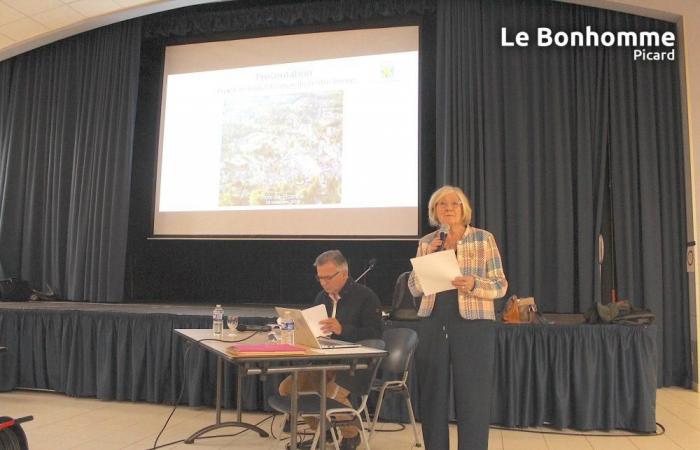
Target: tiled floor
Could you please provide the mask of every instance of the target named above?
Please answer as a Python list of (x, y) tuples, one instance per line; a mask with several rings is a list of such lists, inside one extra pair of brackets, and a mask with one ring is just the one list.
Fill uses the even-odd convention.
[[(0, 414), (15, 417), (34, 415), (34, 421), (23, 424), (31, 450), (61, 450), (65, 449), (94, 450), (130, 449), (144, 450), (152, 447), (155, 438), (171, 410), (168, 406), (137, 403), (99, 401), (94, 399), (72, 398), (64, 395), (43, 392), (16, 391), (0, 393)], [(491, 429), (489, 449), (560, 449), (564, 450), (595, 449), (625, 450), (630, 449), (700, 449), (700, 393), (676, 388), (657, 390), (657, 420), (667, 429), (663, 436), (636, 437), (614, 432), (606, 437), (547, 434)], [(214, 421), (214, 409), (179, 407), (159, 441), (159, 445), (185, 438), (193, 431), (210, 424)], [(192, 445), (180, 444), (164, 447), (168, 449), (281, 449), (285, 446), (272, 438), (261, 438), (255, 433), (247, 432), (235, 437), (223, 437), (201, 440)], [(413, 449), (413, 435), (409, 427), (405, 431), (377, 433), (371, 442), (373, 450)], [(265, 414), (243, 414), (247, 421), (255, 423), (266, 418)], [(450, 425), (452, 448), (456, 449), (456, 426)], [(233, 420), (232, 411), (225, 411), (223, 420)], [(225, 429), (216, 434), (232, 434), (239, 430)], [(269, 432), (270, 419), (260, 425)], [(276, 419), (275, 432), (279, 430), (280, 420)], [(386, 424), (385, 428), (396, 428), (396, 425)]]

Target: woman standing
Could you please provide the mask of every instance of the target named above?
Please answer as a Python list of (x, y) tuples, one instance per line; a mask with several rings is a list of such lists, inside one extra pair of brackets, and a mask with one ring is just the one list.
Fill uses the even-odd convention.
[(472, 209), (464, 193), (459, 187), (445, 186), (433, 193), (428, 204), (430, 225), (441, 226), (440, 231), (431, 233), (420, 239), (417, 254), (421, 256), (440, 250), (455, 251), (462, 275), (455, 278), (451, 283), (457, 289), (425, 296), (415, 273), (411, 273), (408, 284), (413, 296), (423, 296), (418, 314), (422, 318), (419, 328), (419, 342), (415, 357), (420, 391), (420, 412), (425, 445), (428, 450), (443, 450), (449, 448), (448, 415), (450, 376), (452, 370), (458, 430), (458, 449), (463, 450), (488, 449), (495, 327), (494, 300), (504, 296), (508, 285), (502, 267), (500, 255), (494, 237), (489, 232), (470, 226)]

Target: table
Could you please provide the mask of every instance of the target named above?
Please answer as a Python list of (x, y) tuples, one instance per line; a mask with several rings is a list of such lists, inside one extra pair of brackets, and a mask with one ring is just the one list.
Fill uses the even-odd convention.
[[(262, 357), (234, 356), (226, 352), (227, 347), (233, 345), (233, 340), (225, 341), (214, 337), (211, 329), (175, 329), (174, 332), (217, 356), (216, 391), (215, 405), (216, 409), (216, 418), (215, 423), (196, 431), (184, 441), (189, 444), (204, 434), (216, 429), (229, 426), (246, 428), (256, 432), (262, 437), (267, 437), (268, 433), (254, 425), (243, 421), (241, 402), (243, 376), (258, 375), (262, 377), (277, 373), (292, 373), (293, 385), (291, 396), (291, 417), (296, 418), (298, 410), (298, 395), (297, 391), (298, 373), (306, 371), (322, 371), (320, 392), (321, 400), (320, 418), (324, 418), (326, 411), (326, 374), (327, 370), (340, 371), (352, 371), (369, 367), (368, 360), (385, 357), (387, 351), (364, 347), (322, 350), (307, 347), (307, 353), (301, 356), (271, 355)], [(221, 393), (224, 361), (235, 364), (238, 369), (236, 379), (237, 386), (236, 401), (237, 412), (236, 421), (221, 422)], [(263, 343), (267, 339), (264, 333), (238, 332), (235, 339), (239, 341), (250, 336), (246, 343)], [(290, 447), (296, 450), (296, 426), (291, 426)], [(325, 436), (326, 424), (325, 420), (320, 420), (320, 432), (321, 440)]]

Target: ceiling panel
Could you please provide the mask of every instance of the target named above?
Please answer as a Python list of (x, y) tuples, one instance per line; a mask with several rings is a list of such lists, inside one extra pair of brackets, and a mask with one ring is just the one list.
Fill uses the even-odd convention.
[(64, 38), (106, 25), (140, 16), (193, 5), (237, 0), (0, 0), (0, 61)]
[(86, 18), (74, 9), (66, 5), (63, 5), (58, 8), (47, 11), (33, 16), (33, 19), (50, 29), (58, 29), (82, 20)]
[(3, 3), (20, 12), (26, 16), (30, 16), (56, 8), (65, 5), (61, 0), (2, 0)]
[(0, 26), (0, 34), (10, 38), (14, 41), (19, 41), (32, 38), (38, 35), (45, 33), (48, 29), (38, 22), (28, 17), (26, 17), (19, 20)]
[(85, 17), (98, 16), (112, 12), (123, 8), (112, 0), (79, 0), (70, 4), (70, 7), (81, 13)]
[(4, 25), (4, 24), (19, 20), (25, 16), (17, 10), (11, 7), (0, 1), (0, 25)]

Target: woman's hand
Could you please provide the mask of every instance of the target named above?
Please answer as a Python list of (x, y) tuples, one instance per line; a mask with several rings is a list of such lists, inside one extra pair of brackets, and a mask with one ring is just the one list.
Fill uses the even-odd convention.
[(430, 242), (430, 244), (428, 248), (428, 254), (435, 252), (439, 250), (443, 242), (438, 235)]
[(456, 287), (460, 292), (465, 293), (470, 292), (474, 288), (475, 282), (475, 278), (469, 274), (465, 276), (458, 276), (452, 280), (452, 285)]

